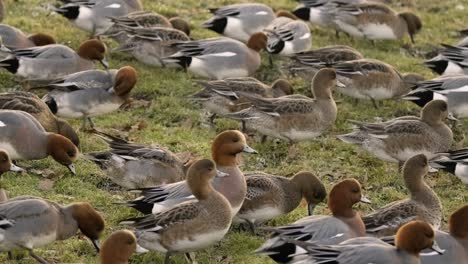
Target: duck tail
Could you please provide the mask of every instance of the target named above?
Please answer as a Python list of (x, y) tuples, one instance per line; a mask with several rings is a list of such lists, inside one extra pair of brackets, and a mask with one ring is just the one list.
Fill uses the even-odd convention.
[(93, 162), (97, 165), (103, 170), (105, 170), (108, 168), (107, 163), (107, 161), (111, 158), (112, 154), (113, 153), (107, 152), (90, 152), (92, 153), (87, 153), (82, 156), (85, 158), (85, 159)]
[(215, 16), (205, 22), (201, 25), (202, 27), (213, 31), (218, 33), (219, 34), (223, 34), (227, 24), (227, 17), (221, 17)]
[(16, 74), (18, 70), (19, 66), (19, 61), (17, 57), (10, 57), (0, 61), (0, 67), (4, 68), (10, 72), (11, 73)]
[(353, 133), (350, 133), (342, 135), (339, 135), (336, 137), (346, 143), (358, 145), (364, 144), (363, 143), (365, 139), (361, 134), (356, 132), (351, 132)]
[(273, 260), (278, 263), (290, 263), (298, 252), (299, 247), (291, 243), (286, 242), (282, 238), (278, 237), (273, 237), (253, 253), (260, 255), (265, 255), (269, 257)]
[(191, 57), (187, 56), (169, 56), (171, 57), (162, 58), (163, 63), (166, 65), (174, 65), (174, 64), (185, 69), (189, 67), (191, 65), (192, 59)]
[(138, 211), (146, 215), (146, 214), (150, 214), (152, 213), (153, 205), (152, 203), (148, 203), (141, 200), (136, 199), (136, 200), (118, 203), (113, 203), (116, 205), (124, 206), (133, 208)]
[(238, 120), (244, 120), (257, 119), (258, 117), (254, 115), (253, 111), (254, 106), (252, 106), (250, 107), (237, 112), (227, 114), (226, 117)]

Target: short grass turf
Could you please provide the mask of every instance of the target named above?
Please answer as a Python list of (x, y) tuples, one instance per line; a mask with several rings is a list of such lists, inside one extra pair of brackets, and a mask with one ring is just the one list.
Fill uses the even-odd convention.
[[(362, 183), (366, 193), (373, 201), (372, 206), (360, 205), (356, 207), (363, 215), (390, 202), (408, 197), (396, 165), (383, 162), (353, 146), (338, 141), (335, 135), (350, 131), (348, 119), (372, 121), (377, 117), (387, 119), (403, 115), (418, 113), (419, 109), (410, 103), (401, 101), (386, 101), (377, 111), (368, 100), (356, 104), (350, 99), (336, 94), (339, 112), (336, 124), (327, 134), (314, 141), (299, 143), (293, 153), (288, 153), (288, 145), (284, 142), (268, 141), (262, 145), (257, 137), (249, 137), (249, 144), (260, 153), (255, 156), (244, 155), (242, 171), (258, 170), (288, 176), (302, 170), (312, 171), (324, 181), (328, 189), (343, 178), (354, 177)], [(209, 126), (201, 109), (187, 102), (186, 97), (199, 89), (192, 81), (197, 78), (181, 71), (148, 67), (125, 55), (111, 54), (109, 59), (113, 69), (130, 64), (138, 70), (139, 81), (132, 93), (134, 98), (150, 101), (128, 109), (94, 119), (98, 128), (140, 143), (157, 143), (175, 152), (188, 151), (200, 157), (210, 157), (210, 144), (217, 133), (227, 129), (239, 129), (239, 123), (219, 118), (214, 126)], [(89, 201), (103, 214), (107, 222), (104, 239), (112, 232), (124, 227), (118, 225), (119, 220), (139, 215), (132, 210), (112, 204), (134, 198), (127, 191), (112, 184), (101, 170), (91, 162), (81, 159), (76, 164), (77, 176), (71, 176), (66, 169), (49, 159), (20, 163), (46, 172), (41, 175), (37, 171), (23, 175), (8, 173), (3, 176), (0, 184), (9, 191), (10, 196), (35, 195), (65, 204), (75, 201)], [(392, 6), (398, 11), (409, 10), (416, 12), (422, 18), (424, 25), (422, 32), (416, 36), (416, 44), (408, 49), (409, 38), (398, 41), (377, 41), (374, 46), (369, 41), (335, 37), (334, 31), (312, 26), (313, 48), (334, 44), (347, 44), (359, 50), (367, 57), (382, 60), (395, 66), (402, 73), (415, 72), (430, 78), (436, 77), (422, 65), (423, 55), (441, 43), (454, 43), (457, 39), (456, 31), (467, 26), (466, 11), (468, 0), (416, 0), (409, 6), (402, 5), (400, 1), (394, 0)], [(55, 36), (59, 42), (77, 48), (80, 42), (88, 38), (88, 34), (74, 27), (65, 19), (55, 14), (51, 14), (47, 7), (53, 1), (27, 0), (6, 0), (7, 14), (4, 22), (19, 28), (26, 32), (46, 32)], [(231, 231), (221, 243), (196, 253), (199, 263), (272, 263), (267, 257), (253, 255), (253, 251), (261, 245), (266, 237), (256, 237), (244, 232)], [(190, 21), (193, 28), (193, 38), (198, 39), (216, 36), (213, 32), (200, 28), (200, 24), (210, 16), (208, 8), (231, 4), (237, 1), (197, 0), (142, 0), (145, 8), (168, 16), (179, 16)], [(90, 242), (81, 236), (75, 236), (65, 241), (56, 242), (36, 250), (37, 254), (54, 263), (98, 263), (98, 257)], [(430, 176), (426, 179), (439, 195), (443, 203), (446, 221), (450, 213), (468, 201), (467, 187), (454, 176), (441, 172)], [(93, 135), (80, 132), (82, 153), (107, 149), (106, 145)], [(264, 53), (264, 62), (256, 77), (268, 83), (279, 77), (284, 77), (280, 71), (269, 67)], [(271, 226), (290, 223), (306, 215), (306, 208), (302, 206), (290, 214), (266, 223)], [(155, 252), (131, 257), (131, 263), (161, 263), (164, 255)], [(12, 75), (0, 70), (0, 86), (4, 91), (18, 88)], [(36, 263), (24, 253), (15, 251), (15, 261), (8, 261), (6, 254), (0, 254), (0, 263)], [(277, 9), (292, 9), (297, 5), (293, 0), (260, 1)], [(291, 79), (297, 92), (307, 92), (309, 84), (299, 79)], [(326, 204), (322, 204), (315, 211), (319, 214), (329, 214)], [(174, 255), (171, 263), (185, 263), (183, 256)], [(78, 130), (81, 120), (70, 120), (71, 124)], [(117, 45), (109, 39), (105, 41), (111, 49)], [(463, 128), (468, 126), (464, 121)]]

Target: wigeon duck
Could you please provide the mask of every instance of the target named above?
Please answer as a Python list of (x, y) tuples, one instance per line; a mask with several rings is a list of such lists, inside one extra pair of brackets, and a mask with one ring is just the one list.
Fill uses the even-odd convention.
[(460, 30), (459, 33), (461, 37), (464, 37), (458, 41), (455, 46), (464, 47), (468, 47), (468, 29), (463, 29), (465, 30)]
[(461, 149), (445, 152), (447, 153), (439, 153), (440, 155), (438, 158), (430, 161), (430, 167), (437, 169), (441, 169), (458, 177), (463, 183), (468, 184), (468, 149), (465, 148)]
[(191, 39), (183, 32), (174, 28), (158, 27), (154, 27), (150, 28), (142, 28), (130, 29), (125, 32), (128, 36), (127, 40), (118, 47), (112, 50), (112, 52), (125, 52), (130, 54), (139, 61), (147, 65), (160, 67), (163, 66), (179, 66), (176, 64), (170, 65), (166, 65), (162, 58), (168, 57), (176, 53), (179, 50), (172, 44), (184, 41), (188, 41)]
[(294, 239), (298, 240), (314, 242), (325, 245), (337, 244), (351, 238), (365, 236), (365, 227), (362, 221), (359, 213), (353, 210), (353, 206), (360, 202), (371, 203), (361, 192), (361, 185), (357, 180), (351, 179), (346, 179), (333, 186), (328, 197), (328, 206), (333, 216), (320, 216), (316, 215), (303, 218), (292, 224), (286, 226), (273, 228), (274, 236), (255, 252), (267, 255), (277, 262), (282, 263), (291, 263), (302, 258), (299, 253), (304, 251), (288, 242), (285, 242), (282, 238)]
[(37, 46), (42, 46), (56, 43), (54, 38), (48, 34), (42, 33), (38, 33), (32, 34), (28, 36), (18, 29), (14, 27), (4, 24), (0, 24), (0, 35), (2, 43), (5, 47), (11, 50), (29, 48)]
[(414, 36), (422, 29), (422, 21), (418, 16), (410, 12), (397, 13), (389, 7), (384, 4), (367, 1), (368, 2), (357, 4), (352, 4), (340, 6), (333, 10), (334, 22), (339, 29), (355, 37), (361, 37), (372, 40), (389, 39), (402, 39), (407, 33), (410, 37), (412, 42), (414, 43)]
[(94, 60), (100, 61), (106, 68), (108, 65), (105, 59), (106, 47), (100, 40), (91, 39), (82, 43), (76, 52), (67, 46), (59, 44), (55, 44), (11, 51), (14, 55), (0, 61), (0, 66), (14, 74), (29, 79), (49, 79), (64, 75), (95, 68)]
[(59, 134), (69, 139), (78, 147), (80, 142), (77, 134), (73, 128), (65, 121), (58, 118), (52, 113), (47, 105), (36, 95), (32, 93), (19, 91), (0, 93), (0, 109), (17, 110), (26, 112), (32, 115), (42, 126), (46, 131)]
[(85, 156), (90, 160), (96, 163), (107, 175), (113, 182), (125, 188), (131, 189), (140, 188), (147, 188), (180, 181), (184, 180), (190, 162), (187, 158), (183, 159), (182, 155), (175, 154), (168, 150), (157, 146), (149, 146), (130, 143), (122, 139), (107, 134), (102, 132), (95, 132), (108, 144), (111, 149), (109, 151), (89, 153)]
[(43, 159), (50, 155), (57, 162), (65, 166), (75, 175), (75, 169), (73, 163), (78, 158), (78, 149), (70, 140), (61, 135), (53, 133), (46, 132), (39, 122), (32, 116), (26, 112), (13, 110), (0, 110), (0, 125), (2, 128), (0, 131), (0, 148), (6, 151), (12, 160), (32, 160)]
[(135, 236), (132, 231), (126, 230), (120, 230), (112, 233), (106, 240), (102, 245), (100, 249), (100, 256), (101, 264), (128, 264), (128, 261), (131, 255), (136, 252), (137, 246), (137, 240)]
[(311, 88), (314, 98), (310, 98), (303, 96), (292, 95), (276, 98), (262, 98), (251, 96), (246, 94), (242, 95), (250, 100), (252, 107), (227, 115), (228, 117), (245, 121), (247, 126), (253, 128), (265, 136), (270, 136), (291, 142), (295, 142), (299, 141), (312, 139), (321, 135), (335, 123), (337, 112), (337, 108), (333, 98), (331, 89), (336, 86), (336, 74), (334, 69), (328, 68), (324, 68), (319, 71), (313, 79)]
[(338, 76), (338, 80), (343, 84), (338, 86), (337, 85), (337, 90), (341, 93), (354, 98), (361, 99), (370, 99), (376, 108), (377, 108), (376, 100), (382, 100), (396, 98), (408, 93), (414, 85), (413, 82), (413, 74), (405, 76), (403, 76), (392, 66), (384, 62), (372, 59), (360, 59), (349, 61), (341, 62), (334, 65), (331, 67), (335, 68)]
[(434, 72), (440, 75), (468, 74), (468, 65), (467, 67), (468, 59), (468, 47), (460, 47), (442, 44), (443, 48), (438, 55), (431, 59), (424, 62), (424, 64)]
[(382, 123), (357, 123), (358, 129), (354, 132), (348, 134), (337, 136), (344, 142), (357, 145), (378, 157), (380, 159), (391, 162), (397, 162), (401, 167), (406, 160), (418, 154), (424, 153), (431, 160), (435, 155), (435, 153), (447, 151), (451, 146), (453, 138), (453, 134), (451, 130), (444, 122), (448, 115), (448, 108), (446, 102), (439, 100), (434, 100), (427, 104), (421, 111), (421, 117), (410, 117), (398, 118)]
[(67, 19), (73, 24), (79, 28), (88, 32), (93, 36), (103, 33), (113, 25), (109, 17), (115, 17), (127, 15), (129, 13), (142, 10), (142, 6), (139, 0), (102, 0), (98, 1), (94, 0), (81, 0), (79, 1), (61, 1), (66, 3), (59, 7), (55, 8), (55, 12), (61, 15)]
[(304, 22), (299, 20), (292, 14), (286, 11), (279, 11), (276, 17), (269, 26), (264, 29), (268, 38), (267, 43), (267, 52), (284, 56), (290, 56), (296, 53), (307, 50), (309, 49), (312, 43), (312, 37), (309, 26)]
[(429, 167), (427, 158), (422, 154), (418, 154), (408, 159), (402, 168), (405, 185), (410, 194), (410, 198), (393, 202), (363, 217), (362, 218), (366, 227), (367, 233), (378, 237), (391, 235), (395, 234), (400, 226), (413, 220), (422, 220), (432, 225), (434, 229), (439, 229), (443, 215), (441, 202), (437, 195), (424, 181), (424, 176), (428, 173)]
[(236, 222), (247, 222), (253, 234), (255, 234), (255, 223), (267, 221), (292, 211), (298, 207), (303, 198), (307, 201), (308, 207), (308, 215), (312, 215), (316, 205), (323, 201), (326, 197), (326, 190), (324, 185), (316, 176), (309, 172), (300, 172), (290, 178), (268, 174), (260, 172), (245, 173), (247, 185), (247, 193), (245, 201), (233, 221)]
[[(15, 165), (10, 158), (7, 152), (3, 150), (0, 149), (0, 176), (4, 173), (9, 171), (18, 172), (24, 171), (23, 169)], [(5, 201), (6, 193), (3, 189), (0, 189), (2, 191), (0, 194), (0, 201)]]
[[(136, 228), (136, 233), (138, 244), (145, 249), (157, 251), (166, 253), (164, 264), (169, 264), (169, 259), (171, 254), (180, 252), (187, 253), (205, 248), (221, 240), (228, 231), (231, 224), (232, 215), (229, 201), (220, 193), (214, 188), (211, 181), (217, 174), (215, 163), (210, 160), (205, 159), (196, 162), (189, 168), (187, 176), (187, 183), (196, 200), (178, 205), (166, 211), (156, 214), (151, 214), (143, 217), (130, 219), (122, 223), (130, 224)], [(222, 175), (226, 177), (232, 176)]]
[(246, 45), (239, 41), (223, 37), (219, 38), (213, 38), (195, 41), (190, 41), (173, 44), (179, 51), (171, 56), (162, 60), (166, 63), (170, 64), (175, 63), (197, 75), (208, 78), (217, 79), (223, 79), (231, 77), (246, 77), (254, 74), (261, 64), (260, 51), (266, 48), (267, 38), (264, 33), (259, 32), (252, 35)]
[(292, 85), (287, 80), (281, 79), (276, 80), (269, 86), (252, 77), (246, 77), (242, 78), (228, 78), (223, 80), (207, 81), (195, 81), (205, 88), (191, 96), (191, 99), (202, 104), (204, 108), (213, 114), (210, 118), (212, 123), (217, 114), (223, 116), (229, 113), (238, 111), (246, 108), (250, 105), (244, 103), (248, 102), (243, 98), (241, 93), (245, 93), (262, 97), (267, 98), (279, 97), (292, 94), (293, 90)]
[(203, 23), (202, 27), (209, 29), (223, 35), (246, 43), (254, 33), (261, 32), (264, 28), (268, 26), (275, 17), (273, 10), (269, 7), (263, 4), (257, 3), (244, 3), (242, 4), (237, 4), (225, 6), (218, 8), (213, 8), (209, 10), (214, 16), (204, 23)]
[(9, 251), (17, 249), (24, 250), (28, 250), (30, 256), (40, 263), (49, 263), (32, 251), (36, 248), (41, 247), (58, 240), (65, 240), (75, 235), (79, 229), (82, 234), (89, 238), (97, 250), (99, 251), (98, 240), (105, 226), (105, 222), (103, 218), (89, 203), (83, 202), (79, 202), (73, 203), (67, 206), (62, 206), (56, 203), (36, 197), (27, 196), (25, 197), (16, 197), (0, 204), (0, 251)]
[[(118, 110), (128, 99), (132, 90), (137, 82), (137, 74), (135, 69), (130, 66), (126, 66), (119, 69), (116, 74), (112, 85), (109, 85), (108, 80), (113, 78), (111, 74), (101, 82), (90, 79), (97, 74), (95, 71), (87, 71), (78, 73), (64, 78), (61, 83), (48, 85), (52, 90), (42, 98), (54, 114), (60, 117), (67, 118), (83, 118), (82, 129), (85, 129), (87, 119), (93, 129), (95, 124), (92, 122), (91, 117), (102, 115)], [(91, 89), (87, 86), (90, 82), (95, 87)], [(102, 75), (98, 71), (97, 75)]]
[[(243, 174), (238, 167), (238, 160), (241, 152), (252, 153), (258, 153), (247, 145), (245, 137), (240, 131), (234, 130), (229, 130), (218, 134), (212, 144), (212, 157), (216, 164), (218, 170), (225, 174), (229, 175), (225, 177), (220, 176), (213, 179), (212, 183), (215, 189), (225, 196), (231, 204), (233, 217), (239, 211), (245, 198), (247, 188), (245, 178)], [(140, 190), (142, 196), (132, 201), (125, 203), (125, 205), (132, 207), (146, 214), (160, 212), (172, 207), (185, 201), (194, 199), (193, 194), (190, 190), (187, 181), (183, 181), (175, 183), (169, 184), (153, 188), (149, 188)]]
[(326, 27), (336, 27), (333, 20), (334, 16), (332, 11), (339, 6), (350, 4), (356, 4), (361, 3), (366, 1), (364, 0), (299, 0), (300, 5), (291, 12), (299, 18), (305, 21), (309, 21), (313, 24)]
[(468, 76), (464, 75), (451, 75), (445, 76), (426, 81), (418, 82), (415, 85), (415, 89), (403, 97), (403, 99), (411, 101), (421, 107), (422, 107), (432, 100), (443, 100), (447, 102), (449, 111), (455, 118), (464, 118), (468, 117), (467, 99), (468, 97)]
[(330, 67), (338, 63), (347, 61), (363, 59), (363, 55), (358, 51), (351, 47), (343, 45), (334, 45), (312, 50), (304, 51), (291, 56), (291, 63), (285, 66), (288, 72), (294, 75), (297, 75), (307, 81), (311, 81), (314, 76), (321, 68)]
[(445, 250), (440, 248), (436, 242), (435, 238), (435, 234), (430, 225), (422, 221), (413, 221), (406, 224), (399, 229), (395, 239), (395, 246), (390, 245), (376, 238), (358, 238), (350, 239), (338, 245), (323, 245), (295, 240), (291, 241), (305, 250), (303, 254), (305, 259), (294, 263), (304, 264), (309, 263), (321, 263), (354, 264), (371, 263), (380, 264), (400, 263), (411, 264), (420, 264), (420, 253), (425, 249), (430, 249), (438, 254), (445, 254)]

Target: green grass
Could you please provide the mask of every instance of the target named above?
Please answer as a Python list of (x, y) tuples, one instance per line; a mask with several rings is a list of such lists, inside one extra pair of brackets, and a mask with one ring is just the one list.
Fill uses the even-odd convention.
[[(418, 113), (418, 109), (410, 103), (398, 101), (388, 101), (376, 111), (370, 102), (362, 101), (353, 106), (351, 99), (337, 95), (339, 113), (337, 123), (329, 133), (318, 140), (299, 143), (296, 157), (288, 157), (288, 144), (269, 141), (260, 145), (258, 137), (249, 138), (249, 144), (261, 153), (255, 156), (244, 156), (243, 171), (258, 170), (289, 176), (300, 170), (309, 170), (320, 176), (328, 187), (344, 178), (353, 177), (362, 182), (366, 193), (374, 202), (372, 206), (357, 206), (363, 214), (397, 199), (405, 198), (407, 194), (395, 164), (390, 164), (379, 160), (353, 146), (347, 145), (337, 140), (334, 135), (349, 131), (347, 119), (372, 120), (376, 117), (387, 119), (401, 115)], [(138, 69), (139, 83), (132, 93), (134, 97), (151, 99), (150, 107), (135, 108), (100, 117), (94, 119), (97, 127), (105, 131), (125, 130), (130, 140), (142, 143), (158, 143), (174, 151), (189, 151), (200, 157), (210, 157), (210, 143), (216, 134), (226, 129), (236, 129), (240, 126), (234, 121), (218, 119), (214, 127), (209, 127), (199, 108), (189, 104), (184, 97), (200, 89), (192, 83), (193, 76), (180, 71), (147, 67), (124, 55), (112, 54), (110, 61), (113, 68), (130, 65)], [(42, 187), (43, 177), (35, 174), (22, 175), (10, 173), (4, 174), (1, 184), (12, 196), (27, 195), (36, 195), (65, 204), (75, 201), (89, 201), (102, 212), (108, 223), (103, 239), (113, 231), (123, 228), (117, 224), (119, 220), (137, 215), (132, 210), (112, 204), (134, 198), (123, 189), (116, 188), (94, 164), (82, 159), (76, 163), (77, 176), (71, 176), (66, 169), (49, 159), (39, 161), (20, 163), (40, 169), (50, 169), (54, 174), (48, 177), (55, 183), (52, 188)], [(455, 31), (467, 26), (466, 11), (454, 8), (459, 4), (468, 8), (468, 0), (449, 1), (429, 0), (416, 0), (414, 7), (408, 8), (395, 4), (394, 8), (398, 10), (411, 9), (422, 17), (424, 28), (416, 38), (417, 44), (410, 50), (427, 52), (440, 43), (452, 43), (456, 41)], [(56, 36), (59, 42), (75, 47), (89, 36), (73, 26), (60, 16), (49, 13), (44, 7), (48, 2), (39, 0), (6, 0), (8, 13), (4, 22), (20, 28), (26, 32), (43, 31)], [(314, 48), (332, 44), (347, 44), (359, 49), (366, 57), (380, 59), (397, 67), (402, 73), (417, 72), (428, 78), (435, 76), (421, 65), (423, 58), (413, 57), (402, 47), (409, 43), (409, 38), (399, 41), (377, 41), (375, 47), (367, 40), (336, 39), (333, 30), (312, 27)], [(196, 254), (199, 263), (270, 263), (269, 258), (251, 254), (266, 239), (239, 232), (230, 232), (222, 242)], [(208, 7), (219, 6), (236, 2), (212, 0), (201, 1), (189, 0), (143, 0), (145, 9), (171, 16), (178, 15), (192, 23), (194, 39), (217, 36), (212, 32), (199, 28), (200, 24), (209, 17)], [(37, 254), (57, 263), (99, 263), (92, 245), (79, 235), (62, 242), (57, 242), (36, 250)], [(468, 201), (468, 188), (455, 177), (444, 173), (431, 174), (427, 180), (440, 196), (446, 216)], [(80, 133), (83, 153), (107, 149), (99, 139), (89, 134)], [(307, 210), (302, 206), (290, 214), (274, 220), (269, 225), (286, 224), (303, 217)], [(132, 263), (160, 263), (164, 255), (157, 253), (149, 253), (132, 257)], [(257, 77), (268, 82), (281, 76), (278, 71), (270, 68), (265, 61)], [(5, 71), (0, 71), (0, 86), (4, 90), (16, 87), (13, 77)], [(261, 1), (278, 9), (292, 9), (296, 4), (291, 0)], [(297, 90), (303, 91), (310, 85), (299, 79), (293, 79)], [(18, 258), (24, 257), (20, 263), (35, 263), (25, 253), (16, 253)], [(148, 124), (141, 130), (127, 129), (143, 120)], [(317, 207), (317, 213), (329, 214), (326, 204)], [(0, 254), (0, 263), (18, 263), (7, 259), (6, 254)], [(171, 263), (185, 263), (182, 256), (174, 256)], [(81, 120), (71, 120), (72, 125), (78, 130)], [(111, 48), (117, 45), (111, 41), (105, 40)]]

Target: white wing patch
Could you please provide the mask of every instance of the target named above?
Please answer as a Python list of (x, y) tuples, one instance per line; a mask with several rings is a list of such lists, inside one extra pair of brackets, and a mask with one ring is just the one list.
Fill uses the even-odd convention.
[(309, 33), (307, 33), (300, 37), (301, 41), (302, 39), (306, 39), (310, 38), (311, 34)]
[(107, 8), (112, 8), (116, 9), (121, 7), (121, 5), (117, 3), (112, 4), (105, 7)]
[(210, 56), (221, 57), (232, 57), (237, 55), (237, 53), (231, 52), (222, 52), (220, 53), (216, 53), (210, 54)]
[(5, 127), (7, 125), (1, 121), (0, 122), (0, 127)]
[(260, 11), (256, 13), (254, 14), (256, 15), (268, 15), (268, 12), (264, 11)]

